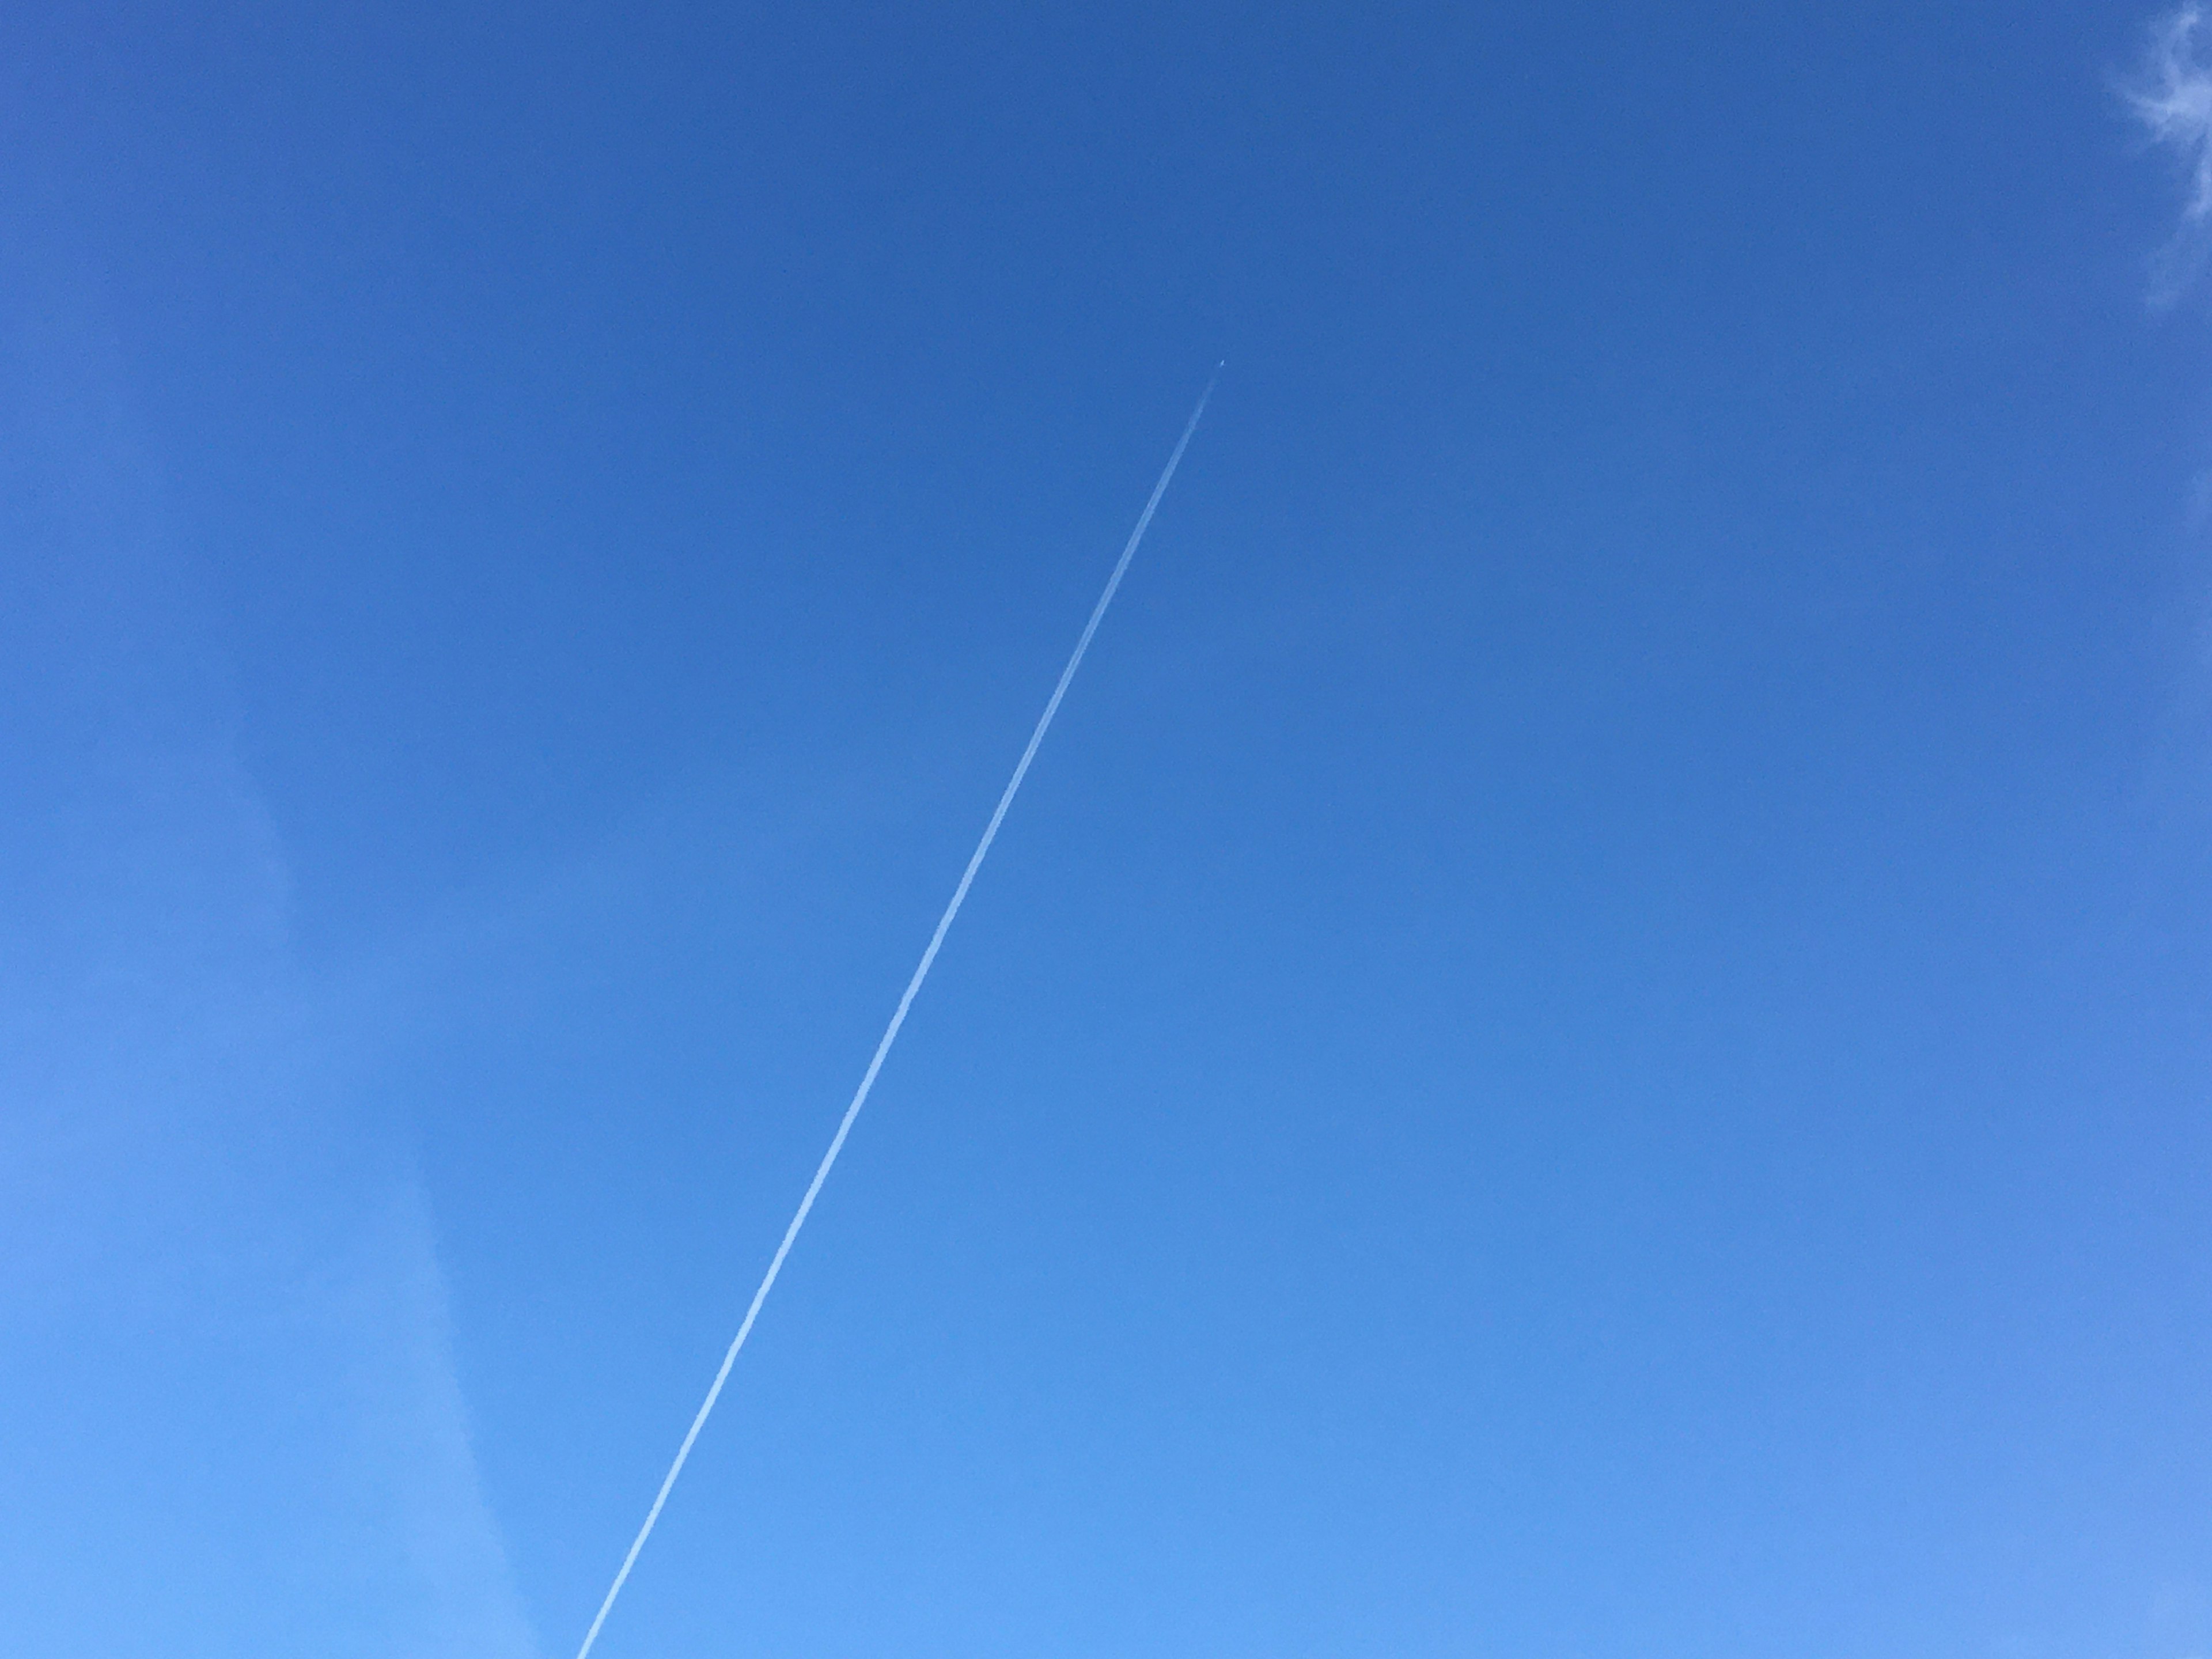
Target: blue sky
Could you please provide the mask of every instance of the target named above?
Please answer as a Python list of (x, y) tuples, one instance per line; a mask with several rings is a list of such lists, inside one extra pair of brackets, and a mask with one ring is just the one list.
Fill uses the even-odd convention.
[(1206, 426), (598, 1655), (2142, 1656), (2212, 1655), (2212, 614), (2204, 31), (2137, 7), (786, 9), (253, 5), (15, 8), (0, 35), (0, 1598), (19, 1654), (552, 1656), (572, 1654), (1094, 595), (1212, 364), (1229, 361)]

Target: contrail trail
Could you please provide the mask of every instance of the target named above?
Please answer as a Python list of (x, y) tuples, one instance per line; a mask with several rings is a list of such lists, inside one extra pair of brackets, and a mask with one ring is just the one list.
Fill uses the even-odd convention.
[(1165, 465), (937, 925), (815, 1172), (645, 1517), (579, 1650), (578, 1659), (586, 1658), (653, 1528), (781, 1270), (871, 1091), (896, 1037), (1074, 677), (1191, 441), (1219, 374), (1218, 365)]

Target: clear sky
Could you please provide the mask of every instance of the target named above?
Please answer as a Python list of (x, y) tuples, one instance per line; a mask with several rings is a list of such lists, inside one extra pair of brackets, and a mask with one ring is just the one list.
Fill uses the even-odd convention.
[(1179, 478), (598, 1656), (1874, 1657), (2192, 1659), (2212, 1652), (2212, 298), (2203, 283), (2204, 35), (2135, 5), (1046, 6), (246, 3), (10, 6), (0, 21), (0, 1641), (25, 1658), (563, 1659), (572, 1654), (1111, 562), (1212, 365), (1229, 365)]

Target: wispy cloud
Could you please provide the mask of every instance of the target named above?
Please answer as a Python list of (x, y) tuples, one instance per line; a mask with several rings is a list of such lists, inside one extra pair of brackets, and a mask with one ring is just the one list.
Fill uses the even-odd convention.
[(352, 1098), (361, 1089), (337, 1056), (377, 1039), (380, 1011), (334, 1001), (298, 967), (289, 939), (289, 857), (246, 759), (218, 617), (167, 529), (160, 475), (131, 416), (123, 346), (73, 284), (26, 276), (14, 248), (0, 260), (0, 1601), (8, 1605), (9, 1652), (312, 1652), (337, 1659), (530, 1659), (537, 1652), (474, 1454), (431, 1215), (398, 1138)]
[(2168, 153), (2182, 165), (2187, 194), (2175, 233), (2156, 259), (2153, 275), (2153, 299), (2168, 303), (2200, 273), (2212, 248), (2212, 58), (2208, 58), (2204, 12), (2192, 3), (2161, 17), (2153, 25), (2145, 52), (2134, 74), (2120, 84), (2121, 97), (2154, 147)]
[(325, 1304), (333, 1348), (349, 1363), (353, 1456), (346, 1461), (366, 1507), (381, 1590), (376, 1598), (380, 1640), (398, 1659), (534, 1659), (539, 1650), (514, 1588), (500, 1528), (483, 1490), (453, 1352), (447, 1289), (426, 1195), (410, 1181), (371, 1207)]

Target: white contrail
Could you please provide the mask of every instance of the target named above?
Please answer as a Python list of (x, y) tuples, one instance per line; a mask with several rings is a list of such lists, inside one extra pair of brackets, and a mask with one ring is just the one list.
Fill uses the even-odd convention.
[(1209, 400), (1214, 382), (1210, 380), (1171, 453), (1099, 598), (983, 832), (872, 1056), (866, 1069), (744, 1315), (739, 1328), (579, 1650), (578, 1659), (586, 1659), (711, 1412), (799, 1234), (860, 1110), (1049, 727), (1101, 622), (1168, 488)]

